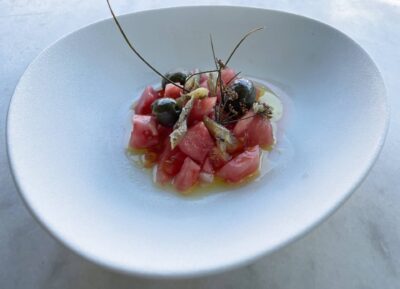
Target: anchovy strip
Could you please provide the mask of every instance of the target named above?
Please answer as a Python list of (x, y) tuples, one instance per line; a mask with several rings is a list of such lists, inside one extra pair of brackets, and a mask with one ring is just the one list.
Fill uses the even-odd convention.
[(228, 150), (234, 150), (236, 149), (238, 145), (238, 141), (237, 139), (228, 129), (206, 116), (203, 121), (210, 133), (216, 140), (217, 141), (217, 145), (222, 152), (226, 152)]

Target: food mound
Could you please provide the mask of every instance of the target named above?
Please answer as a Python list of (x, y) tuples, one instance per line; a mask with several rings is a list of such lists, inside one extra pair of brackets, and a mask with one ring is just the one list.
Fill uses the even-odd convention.
[(206, 71), (194, 70), (190, 72), (179, 70), (163, 75), (143, 57), (127, 37), (108, 0), (107, 3), (116, 25), (126, 43), (135, 55), (155, 73), (161, 77), (161, 89), (155, 89), (151, 86), (146, 87), (135, 106), (132, 122), (133, 126), (129, 143), (129, 151), (141, 155), (141, 164), (147, 168), (155, 167), (155, 182), (161, 185), (172, 184), (178, 191), (186, 193), (197, 184), (212, 183), (216, 178), (228, 183), (239, 183), (258, 173), (263, 149), (272, 149), (275, 139), (270, 119), (276, 116), (270, 104), (262, 99), (263, 88), (257, 86), (249, 79), (240, 77), (228, 64), (234, 54), (246, 38), (252, 34), (263, 29), (263, 27), (254, 29), (245, 34), (233, 49), (226, 61), (216, 58), (212, 37), (210, 33), (210, 42), (215, 69)]
[(217, 180), (231, 184), (242, 183), (258, 173), (263, 150), (272, 150), (275, 141), (271, 121), (273, 109), (262, 97), (264, 89), (249, 79), (241, 77), (231, 68), (221, 65), (219, 70), (208, 72), (201, 72), (197, 69), (190, 72), (179, 70), (165, 74), (158, 90), (148, 85), (134, 106), (134, 114), (132, 120), (132, 130), (129, 143), (129, 148), (132, 153), (139, 154), (143, 167), (154, 169), (154, 181), (161, 185), (172, 184), (179, 192), (186, 193), (197, 185), (210, 184)]

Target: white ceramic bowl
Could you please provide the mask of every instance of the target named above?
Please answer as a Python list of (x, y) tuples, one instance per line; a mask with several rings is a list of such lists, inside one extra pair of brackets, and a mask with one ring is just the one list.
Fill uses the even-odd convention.
[(244, 43), (232, 60), (231, 66), (249, 75), (268, 80), (287, 93), (292, 101), (292, 109), (286, 111), (285, 133), (295, 152), (285, 164), (273, 170), (261, 180), (235, 190), (221, 192), (198, 198), (184, 198), (153, 186), (150, 175), (131, 166), (124, 153), (130, 128), (128, 107), (146, 84), (158, 82), (158, 78), (130, 52), (111, 18), (79, 30), (59, 40), (43, 52), (28, 68), (17, 86), (9, 109), (7, 135), (10, 161), (16, 182), (26, 204), (44, 227), (69, 248), (95, 262), (117, 270), (141, 275), (174, 277), (198, 275), (235, 267), (277, 249), (310, 229), (325, 218), (346, 199), (362, 180), (373, 163), (384, 141), (388, 116), (383, 81), (376, 67), (364, 50), (344, 34), (322, 23), (296, 15), (261, 9), (234, 7), (184, 7), (134, 13), (120, 17), (120, 21), (139, 51), (163, 72), (176, 67), (195, 68), (212, 68), (209, 32), (213, 34), (218, 55), (225, 58), (242, 34), (254, 27), (265, 26), (265, 30), (254, 35)]

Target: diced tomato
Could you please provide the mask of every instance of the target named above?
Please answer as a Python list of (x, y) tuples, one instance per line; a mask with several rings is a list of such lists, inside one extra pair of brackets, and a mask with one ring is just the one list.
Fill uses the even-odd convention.
[(172, 131), (172, 128), (161, 126), (163, 125), (158, 124), (157, 126), (158, 138), (158, 143), (149, 147), (148, 146), (148, 150), (156, 154), (157, 154), (157, 161), (160, 154), (164, 151), (166, 146), (170, 146), (169, 135)]
[(160, 98), (164, 97), (164, 94), (165, 90), (163, 89), (161, 89), (158, 91), (159, 97)]
[(172, 127), (166, 127), (160, 124), (158, 124), (157, 128), (158, 134), (159, 132), (160, 143), (164, 144), (164, 143), (169, 136), (172, 132), (173, 131)]
[(135, 114), (133, 117), (133, 128), (131, 134), (129, 146), (136, 149), (147, 148), (157, 144), (159, 141), (159, 137), (158, 132), (156, 127), (157, 125), (155, 118), (152, 116)]
[(262, 117), (258, 115), (254, 116), (254, 112), (250, 111), (238, 121), (233, 131), (236, 137), (238, 137), (243, 143), (246, 147), (251, 147), (259, 144), (262, 148), (269, 148), (274, 143), (273, 132), (271, 124), (269, 120)]
[(168, 140), (166, 138), (162, 144), (162, 149), (161, 153), (159, 157), (159, 159), (160, 163), (163, 159), (168, 158), (166, 157), (170, 154), (171, 150), (172, 150)]
[(216, 97), (207, 97), (207, 98), (200, 100), (196, 99), (194, 102), (192, 110), (191, 109), (189, 116), (188, 121), (189, 127), (197, 122), (198, 122), (203, 120), (204, 116), (206, 116), (213, 112), (216, 102)]
[(182, 192), (187, 190), (194, 185), (197, 181), (199, 176), (200, 170), (200, 166), (189, 157), (186, 157), (182, 166), (182, 167), (179, 172), (176, 176), (174, 180), (174, 184), (177, 190), (181, 191)]
[(190, 128), (185, 135), (178, 145), (181, 151), (183, 152), (194, 160), (202, 164), (205, 158), (214, 145), (214, 142), (203, 122), (199, 122), (199, 123)]
[(163, 144), (164, 150), (158, 158), (159, 161), (156, 172), (156, 181), (160, 184), (164, 184), (172, 180), (174, 176), (178, 173), (181, 167), (186, 156), (176, 148), (172, 150), (168, 139), (166, 139)]
[(213, 147), (209, 153), (209, 155), (208, 159), (210, 162), (212, 167), (216, 170), (220, 169), (223, 165), (224, 166), (231, 158), (230, 154), (224, 153), (217, 147)]
[(152, 103), (157, 99), (159, 98), (159, 94), (151, 86), (147, 86), (143, 92), (136, 105), (134, 110), (136, 114), (145, 115), (147, 114), (151, 114), (152, 109), (151, 108)]
[(179, 171), (186, 157), (186, 155), (177, 148), (171, 149), (170, 145), (168, 144), (165, 149), (163, 153), (161, 154), (159, 162), (159, 167), (166, 173), (172, 176), (175, 176)]
[(237, 137), (243, 137), (248, 129), (249, 126), (253, 119), (253, 116), (256, 114), (252, 111), (249, 111), (238, 121), (234, 127), (233, 132)]
[[(170, 83), (168, 83), (165, 88), (164, 95), (164, 97), (175, 98), (173, 99), (180, 97), (181, 95), (182, 89)], [(177, 83), (175, 83), (179, 85), (181, 84)]]
[(212, 163), (211, 164), (210, 158), (207, 158), (204, 163), (202, 168), (202, 172), (213, 174), (214, 173), (214, 169)]
[(226, 181), (236, 183), (242, 180), (246, 177), (254, 173), (258, 170), (260, 162), (260, 150), (259, 146), (255, 146), (248, 149), (234, 158), (221, 168), (217, 173), (217, 175)]
[(221, 71), (221, 77), (224, 84), (226, 84), (234, 78), (236, 73), (235, 70), (234, 70), (230, 68), (226, 68)]
[(262, 148), (267, 149), (271, 147), (274, 143), (273, 130), (271, 124), (269, 120), (264, 118), (261, 116), (256, 116), (252, 122), (251, 125), (248, 139), (246, 145), (250, 147), (251, 146), (253, 146), (257, 144)]

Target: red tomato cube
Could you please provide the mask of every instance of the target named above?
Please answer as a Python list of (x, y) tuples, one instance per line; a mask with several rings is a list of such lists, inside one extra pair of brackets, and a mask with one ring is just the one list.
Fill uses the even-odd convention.
[(164, 150), (164, 145), (168, 145), (167, 144), (170, 146), (169, 136), (172, 132), (174, 130), (170, 127), (166, 127), (158, 123), (157, 130), (159, 134), (160, 143)]
[(170, 144), (168, 143), (165, 147), (165, 148), (159, 159), (159, 168), (169, 175), (174, 176), (179, 172), (186, 157), (184, 153), (180, 151), (178, 147), (177, 147), (172, 150)]
[[(181, 95), (182, 89), (170, 83), (168, 83), (165, 88), (164, 95), (164, 97), (175, 98), (173, 99), (180, 97)], [(175, 83), (178, 85), (180, 85), (180, 83)]]
[(248, 149), (231, 160), (226, 164), (217, 172), (217, 176), (221, 177), (223, 179), (228, 182), (236, 183), (241, 181), (246, 177), (254, 173), (258, 170), (260, 163), (260, 149), (258, 145), (254, 147)]
[(151, 106), (154, 101), (159, 98), (159, 94), (151, 86), (147, 86), (143, 92), (136, 105), (134, 110), (136, 114), (144, 115), (151, 114), (152, 111)]
[(188, 156), (194, 160), (202, 164), (205, 158), (214, 145), (214, 142), (212, 137), (209, 133), (203, 122), (199, 122), (199, 123), (190, 128), (185, 135), (178, 145), (180, 150)]
[(155, 119), (153, 116), (143, 115), (139, 115), (135, 114), (133, 117), (133, 128), (131, 134), (129, 145), (133, 148), (137, 149), (148, 148), (155, 145), (159, 142), (159, 135), (157, 129), (157, 124)]
[(249, 126), (252, 121), (255, 114), (253, 111), (249, 111), (238, 121), (234, 127), (233, 132), (234, 133), (236, 137), (240, 138), (245, 136), (246, 132), (247, 131)]
[(188, 121), (189, 127), (197, 122), (198, 122), (203, 120), (204, 116), (208, 116), (210, 113), (214, 111), (214, 106), (215, 108), (217, 98), (215, 97), (207, 97), (207, 98), (200, 100), (196, 99), (194, 102), (192, 110), (191, 109), (189, 116)]
[(182, 167), (179, 172), (176, 176), (174, 180), (174, 184), (177, 190), (183, 192), (187, 190), (193, 186), (198, 180), (199, 175), (201, 167), (189, 157), (186, 157), (182, 166)]
[(234, 69), (228, 68), (226, 68), (221, 71), (221, 78), (224, 84), (226, 84), (230, 81), (234, 81), (233, 80), (236, 74), (236, 71)]
[(266, 149), (272, 146), (274, 142), (272, 126), (269, 120), (263, 117), (258, 115), (254, 116), (254, 112), (250, 111), (238, 121), (234, 128), (233, 132), (238, 139), (241, 140), (245, 147), (252, 147), (258, 145)]

